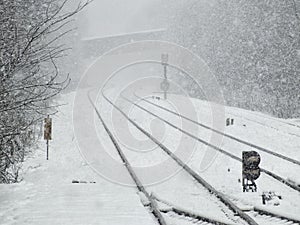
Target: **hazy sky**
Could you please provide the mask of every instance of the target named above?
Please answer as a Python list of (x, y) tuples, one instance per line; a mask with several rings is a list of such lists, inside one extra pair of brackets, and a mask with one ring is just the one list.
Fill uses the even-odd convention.
[(127, 33), (136, 32), (155, 29), (159, 29), (164, 27), (164, 25), (161, 18), (163, 14), (162, 4), (162, 0), (94, 0), (94, 2), (89, 5), (84, 14), (85, 17), (83, 27), (83, 38), (100, 37), (116, 35)]

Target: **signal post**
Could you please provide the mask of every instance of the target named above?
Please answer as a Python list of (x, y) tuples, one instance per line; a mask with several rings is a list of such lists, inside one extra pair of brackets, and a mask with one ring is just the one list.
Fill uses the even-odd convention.
[(46, 160), (50, 159), (49, 158), (49, 140), (52, 140), (52, 118), (48, 117), (50, 116), (48, 114), (47, 118), (44, 119), (44, 140), (46, 140), (46, 147), (47, 145), (46, 154)]
[(255, 151), (243, 151), (242, 154), (242, 178), (243, 192), (247, 192), (250, 190), (252, 190), (252, 192), (256, 192), (257, 191), (257, 187), (255, 183), (255, 181), (260, 175), (260, 171), (259, 164), (261, 159), (259, 154)]
[(168, 58), (168, 54), (162, 54), (161, 57), (161, 64), (163, 65), (164, 71), (164, 78), (163, 82), (160, 85), (161, 90), (165, 91), (164, 92), (164, 98), (166, 101), (167, 97), (167, 92), (169, 88), (170, 85), (167, 78), (167, 74)]

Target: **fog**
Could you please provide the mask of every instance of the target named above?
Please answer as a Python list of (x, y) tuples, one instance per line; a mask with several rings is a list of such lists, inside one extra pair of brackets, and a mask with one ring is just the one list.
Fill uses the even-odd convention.
[(84, 21), (85, 21), (82, 25), (82, 38), (105, 37), (125, 34), (127, 33), (144, 32), (164, 28), (165, 25), (161, 18), (163, 14), (162, 5), (162, 0), (96, 0), (91, 3), (83, 13)]

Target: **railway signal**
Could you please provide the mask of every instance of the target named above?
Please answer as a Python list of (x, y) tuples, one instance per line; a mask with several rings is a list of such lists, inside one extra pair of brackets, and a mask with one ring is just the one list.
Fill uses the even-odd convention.
[(161, 61), (162, 65), (167, 66), (168, 64), (168, 54), (162, 54), (161, 57)]
[(47, 149), (46, 157), (47, 161), (49, 157), (49, 140), (52, 140), (52, 118), (48, 117), (50, 116), (48, 114), (47, 118), (44, 119), (44, 140), (46, 140)]
[(165, 81), (161, 82), (160, 87), (163, 91), (167, 92), (169, 88), (170, 85), (168, 81), (167, 80), (163, 80)]
[(252, 190), (252, 192), (257, 191), (257, 187), (255, 183), (255, 180), (259, 178), (260, 174), (260, 171), (259, 164), (261, 160), (260, 155), (255, 151), (243, 151), (242, 154), (242, 178), (243, 192), (247, 191)]

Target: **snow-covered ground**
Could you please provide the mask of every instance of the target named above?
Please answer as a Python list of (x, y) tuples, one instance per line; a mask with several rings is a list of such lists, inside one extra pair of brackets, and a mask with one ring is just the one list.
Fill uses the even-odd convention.
[[(219, 153), (210, 167), (204, 171), (200, 170), (200, 164), (206, 151), (215, 151), (199, 142), (196, 150), (189, 165), (216, 188), (229, 196), (234, 200), (238, 200), (240, 205), (261, 206), (261, 194), (265, 191), (273, 191), (283, 197), (279, 206), (268, 205), (267, 208), (278, 213), (287, 214), (293, 217), (298, 217), (300, 206), (300, 193), (292, 189), (263, 173), (257, 181), (258, 189), (258, 193), (242, 193), (240, 180), (242, 171), (241, 163)], [(227, 126), (224, 132), (262, 147), (265, 147), (283, 155), (296, 159), (300, 157), (299, 150), (300, 142), (300, 138), (293, 134), (300, 134), (300, 128), (286, 124), (281, 120), (264, 115), (236, 108), (226, 107), (226, 117), (234, 118), (235, 122), (233, 126)], [(224, 137), (222, 145), (220, 147), (234, 155), (241, 157), (241, 151), (254, 150), (259, 152), (262, 158), (260, 166), (273, 172), (287, 179), (299, 182), (299, 174), (300, 170), (299, 166), (258, 150)], [(198, 121), (210, 126), (208, 121), (212, 121), (209, 103), (193, 99), (198, 115)], [(178, 122), (174, 122), (178, 117), (154, 106), (142, 101), (139, 104), (150, 111), (177, 126)], [(197, 136), (209, 142), (211, 134), (211, 130), (200, 128)], [(186, 99), (177, 95), (169, 95), (169, 101), (178, 105), (185, 103)], [(149, 98), (152, 102), (174, 111), (170, 105), (162, 100), (153, 99)], [(141, 123), (147, 113), (136, 107), (137, 114)], [(191, 122), (185, 121), (186, 125), (194, 126)], [(164, 144), (171, 149), (173, 147), (166, 142)], [(240, 116), (232, 116), (233, 112)], [(179, 132), (174, 129), (173, 132)], [(148, 114), (149, 117), (155, 118)], [(261, 125), (266, 123), (266, 126)]]
[[(70, 93), (62, 96), (59, 102), (68, 104), (60, 108), (60, 112), (53, 118), (53, 139), (50, 143), (50, 161), (45, 161), (45, 142), (41, 140), (37, 149), (25, 162), (22, 174), (24, 178), (20, 184), (0, 185), (0, 224), (131, 224), (157, 224), (148, 208), (144, 207), (128, 173), (124, 165), (119, 171), (122, 180), (112, 182), (100, 176), (96, 166), (90, 167), (82, 156), (82, 151), (78, 146), (73, 128), (72, 119), (73, 102), (75, 93)], [(139, 178), (146, 186), (147, 191), (154, 194), (159, 198), (185, 209), (232, 224), (241, 224), (233, 214), (220, 202), (186, 173), (182, 170), (159, 148), (149, 141), (138, 131), (120, 116), (118, 122), (113, 119), (108, 106), (96, 105), (110, 128), (114, 134), (124, 134), (118, 140), (123, 151), (134, 168)], [(242, 207), (262, 206), (260, 194), (264, 191), (274, 191), (283, 197), (277, 206), (271, 204), (263, 206), (268, 210), (298, 218), (300, 206), (300, 193), (263, 174), (257, 181), (258, 193), (243, 193), (240, 181), (241, 175), (241, 163), (219, 153), (213, 159), (209, 167), (204, 170), (200, 169), (200, 164), (206, 151), (214, 151), (160, 121), (137, 107), (133, 107), (128, 115), (147, 130), (173, 152), (178, 153), (180, 157), (184, 157), (189, 166), (196, 171), (212, 185)], [(234, 118), (235, 122), (233, 126), (226, 127), (225, 132), (234, 136), (298, 160), (300, 159), (299, 149), (300, 145), (300, 128), (286, 123), (297, 123), (291, 120), (279, 120), (263, 114), (235, 108), (226, 107), (226, 116)], [(259, 151), (262, 157), (261, 166), (282, 176), (298, 182), (300, 169), (296, 166)], [(184, 126), (185, 130), (194, 131), (195, 125), (169, 113), (143, 102), (138, 103), (177, 126)], [(121, 162), (115, 149), (96, 116), (95, 121), (97, 136), (102, 140), (104, 149), (98, 151), (107, 151), (114, 160)], [(212, 120), (209, 105), (203, 101), (192, 99), (196, 109), (199, 121), (209, 125)], [(243, 150), (253, 150), (250, 148), (225, 137), (220, 147), (240, 157)], [(206, 141), (210, 140), (212, 132), (203, 128), (198, 128), (197, 135)], [(171, 101), (184, 106), (186, 98), (178, 96), (169, 96)], [(175, 218), (166, 216), (166, 220), (171, 224), (187, 224), (183, 217), (181, 222)], [(151, 100), (155, 103), (165, 107), (171, 106), (162, 100)], [(83, 110), (91, 104), (87, 102), (82, 106)], [(84, 183), (71, 183), (74, 179)], [(131, 143), (133, 137), (140, 141)], [(273, 224), (264, 221), (260, 224)], [(130, 136), (125, 135), (130, 131)], [(115, 168), (105, 168), (111, 170)]]
[[(61, 107), (59, 113), (53, 117), (53, 141), (50, 141), (50, 152), (49, 161), (46, 161), (46, 147), (45, 142), (41, 140), (39, 146), (34, 154), (27, 159), (24, 165), (23, 180), (20, 184), (0, 185), (0, 224), (6, 225), (10, 224), (19, 225), (23, 224), (34, 225), (49, 224), (74, 225), (101, 224), (105, 225), (110, 224), (126, 224), (131, 225), (135, 224), (139, 225), (141, 220), (145, 224), (150, 225), (155, 224), (153, 219), (150, 214), (143, 206), (140, 200), (136, 189), (114, 184), (102, 178), (93, 171), (84, 161), (76, 144), (72, 123), (72, 114), (74, 93), (62, 96), (60, 103), (67, 103), (67, 105)], [(72, 183), (73, 180), (88, 182), (86, 183)], [(124, 166), (124, 172), (127, 172)]]

